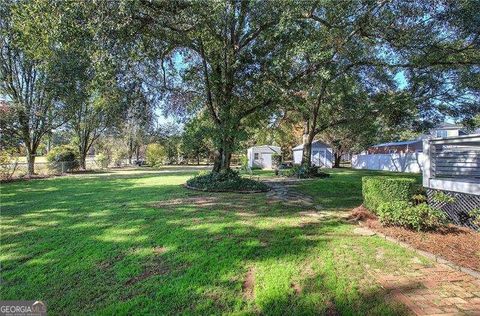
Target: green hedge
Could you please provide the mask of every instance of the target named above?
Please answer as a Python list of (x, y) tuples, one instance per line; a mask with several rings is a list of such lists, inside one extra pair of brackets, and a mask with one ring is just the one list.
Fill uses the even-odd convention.
[(362, 178), (362, 185), (363, 203), (365, 207), (376, 213), (378, 212), (378, 208), (382, 203), (398, 201), (410, 202), (418, 187), (415, 179), (411, 178), (400, 178), (384, 176), (367, 176)]
[(378, 214), (381, 222), (386, 225), (402, 226), (403, 227), (420, 231), (424, 231), (433, 230), (443, 226), (447, 223), (447, 216), (441, 211), (432, 207), (425, 203), (414, 205), (410, 203), (402, 201), (395, 201), (393, 202), (386, 202), (381, 204), (378, 209)]

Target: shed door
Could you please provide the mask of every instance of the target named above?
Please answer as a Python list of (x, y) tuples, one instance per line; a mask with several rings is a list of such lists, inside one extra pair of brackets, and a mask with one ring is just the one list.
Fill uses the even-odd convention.
[(272, 155), (270, 154), (262, 154), (262, 164), (264, 168), (271, 168), (272, 164)]
[(312, 164), (319, 167), (325, 167), (326, 163), (326, 151), (324, 150), (313, 150), (312, 153)]

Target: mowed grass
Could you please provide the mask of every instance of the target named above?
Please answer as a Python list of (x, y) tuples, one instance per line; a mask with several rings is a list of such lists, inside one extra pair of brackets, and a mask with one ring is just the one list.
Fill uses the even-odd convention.
[[(354, 227), (340, 218), (335, 210), (320, 212), (268, 203), (265, 194), (212, 194), (190, 191), (179, 186), (195, 172), (162, 172), (139, 169), (5, 184), (1, 186), (1, 243), (0, 247), (1, 273), (0, 298), (4, 300), (41, 300), (47, 303), (49, 314), (95, 314), (99, 315), (124, 314), (220, 314), (317, 315), (337, 313), (341, 315), (399, 315), (407, 313), (404, 307), (392, 301), (375, 282), (369, 273), (374, 270), (389, 273), (409, 266), (415, 258), (413, 253), (377, 237), (363, 237), (352, 233)], [(316, 197), (324, 205), (348, 208), (358, 202), (360, 197), (342, 200), (339, 191), (359, 195), (360, 173), (342, 169), (329, 180), (338, 189), (326, 190), (321, 179), (309, 183), (320, 190)]]
[(416, 179), (418, 183), (421, 183), (421, 174), (386, 172), (381, 171), (345, 169), (327, 169), (326, 172), (330, 174), (329, 178), (305, 181), (301, 184), (297, 186), (297, 190), (312, 196), (318, 204), (327, 209), (346, 208), (352, 208), (362, 204), (362, 189), (361, 182), (363, 176), (379, 176), (402, 177), (407, 177)]

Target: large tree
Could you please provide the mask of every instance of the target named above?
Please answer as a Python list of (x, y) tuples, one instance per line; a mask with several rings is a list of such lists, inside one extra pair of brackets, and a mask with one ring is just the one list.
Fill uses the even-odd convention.
[[(144, 47), (166, 61), (160, 68), (164, 75), (165, 107), (185, 112), (187, 108), (193, 112), (205, 108), (213, 125), (213, 138), (215, 149), (214, 172), (230, 168), (230, 158), (239, 141), (244, 135), (245, 122), (248, 117), (262, 113), (268, 116), (268, 111), (275, 105), (276, 89), (273, 74), (276, 70), (276, 60), (284, 46), (289, 44), (285, 37), (284, 19), (289, 13), (289, 3), (262, 1), (230, 1), (220, 2), (206, 1), (166, 3), (160, 2), (141, 1), (132, 6), (132, 26), (141, 29), (145, 43)], [(159, 38), (166, 42), (159, 43)]]
[[(295, 37), (296, 44), (285, 61), (290, 67), (285, 86), (290, 96), (298, 98), (297, 109), (304, 121), (304, 163), (310, 164), (311, 144), (316, 135), (328, 127), (352, 123), (367, 115), (409, 113), (414, 110), (417, 121), (456, 112), (473, 113), (479, 108), (475, 103), (476, 93), (474, 88), (463, 80), (467, 74), (478, 78), (478, 29), (468, 23), (475, 15), (471, 3), (465, 2), (452, 3), (446, 2), (437, 7), (428, 1), (323, 1), (319, 2), (304, 2), (300, 7), (302, 17), (296, 22), (302, 26)], [(355, 87), (348, 93), (353, 101), (348, 105), (337, 100), (345, 91), (345, 84)], [(401, 90), (407, 90), (404, 103), (395, 96), (396, 103), (386, 102), (391, 95), (403, 94)], [(412, 98), (416, 108), (412, 110)]]
[[(60, 52), (55, 49), (44, 55), (39, 54), (32, 42), (32, 33), (27, 24), (23, 23), (26, 3), (4, 1), (0, 7), (0, 39), (1, 43), (0, 66), (0, 95), (7, 98), (6, 102), (9, 113), (14, 117), (1, 129), (6, 133), (19, 137), (26, 149), (28, 166), (28, 175), (33, 175), (35, 171), (35, 159), (39, 145), (45, 135), (64, 123), (64, 104), (59, 97), (62, 93), (63, 87), (59, 73), (59, 69), (65, 65)], [(46, 7), (31, 5), (35, 12), (45, 12)], [(45, 23), (51, 22), (47, 19)]]

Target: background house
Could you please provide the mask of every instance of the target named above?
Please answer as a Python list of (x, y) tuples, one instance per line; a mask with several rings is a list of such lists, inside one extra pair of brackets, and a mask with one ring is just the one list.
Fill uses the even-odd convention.
[(467, 135), (467, 133), (463, 126), (455, 124), (444, 122), (432, 129), (426, 134), (424, 134), (417, 138), (418, 139), (404, 141), (383, 143), (374, 145), (368, 148), (367, 151), (368, 154), (383, 154), (404, 153), (408, 153), (423, 152), (423, 139), (454, 137), (463, 135)]
[(281, 148), (277, 146), (265, 145), (261, 146), (255, 146), (247, 149), (248, 166), (252, 168), (273, 169), (273, 160), (272, 156), (276, 154), (281, 156)]
[(449, 139), (468, 134), (463, 126), (445, 122), (432, 129), (427, 133), (422, 135), (416, 139), (404, 141), (384, 143), (371, 146), (362, 154), (352, 156), (352, 168), (357, 169), (383, 170), (387, 171), (406, 172), (410, 172), (417, 173), (422, 172), (423, 165), (426, 158), (423, 152), (423, 140), (436, 139)]
[[(311, 152), (312, 165), (321, 167), (332, 168), (333, 164), (333, 151), (331, 147), (327, 144), (318, 140), (312, 142), (312, 154)], [(293, 154), (294, 164), (301, 164), (303, 152), (304, 145), (302, 144), (293, 148)]]

